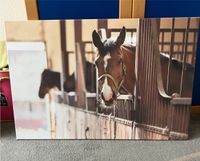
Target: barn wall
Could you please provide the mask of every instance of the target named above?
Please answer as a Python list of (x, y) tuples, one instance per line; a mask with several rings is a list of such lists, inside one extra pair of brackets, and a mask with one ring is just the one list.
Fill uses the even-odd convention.
[[(98, 28), (98, 20), (96, 19), (92, 19), (94, 20), (82, 20), (82, 41), (92, 41), (92, 34), (93, 30), (97, 30)], [(108, 29), (120, 29), (124, 26), (127, 28), (136, 28), (137, 26), (137, 20), (125, 19), (121, 20), (115, 19), (112, 19), (108, 20)], [(67, 51), (75, 51), (75, 44), (74, 25), (74, 20), (68, 20), (70, 21), (66, 21), (66, 26), (67, 32), (66, 30), (67, 47)], [(70, 65), (69, 68), (69, 72), (70, 74), (74, 72), (75, 70), (75, 63), (70, 63), (71, 62), (75, 62), (75, 55), (73, 54), (69, 54), (69, 60)], [(86, 59), (90, 61), (92, 61), (92, 59), (87, 56)], [(91, 46), (88, 46), (88, 50), (91, 50)], [(93, 51), (95, 51), (94, 45), (92, 48)], [(87, 48), (86, 49), (87, 51)]]
[[(175, 21), (175, 29), (186, 29), (187, 25), (187, 18), (176, 18)], [(172, 26), (172, 18), (162, 18), (160, 22), (160, 28), (163, 29), (170, 29)], [(191, 18), (190, 23), (190, 29), (198, 29), (198, 18)], [(176, 31), (175, 38), (175, 43), (182, 43), (183, 41), (184, 36), (183, 33), (177, 33)], [(164, 42), (171, 42), (171, 32), (166, 32), (164, 36)], [(197, 35), (195, 39), (195, 37), (194, 33), (189, 33), (188, 38), (188, 42), (194, 42), (194, 39), (197, 40)], [(179, 52), (183, 50), (183, 46), (182, 45), (180, 46), (174, 45), (173, 50), (175, 52)], [(194, 50), (192, 45), (188, 45), (187, 51), (189, 52), (193, 52), (193, 50)], [(165, 45), (164, 47), (164, 51), (166, 52), (170, 50), (170, 46), (169, 45)], [(188, 62), (191, 62), (191, 58), (187, 58), (189, 59)], [(162, 38), (160, 34), (160, 42)]]
[(97, 30), (97, 25), (98, 21), (96, 20), (83, 20), (82, 23), (82, 35), (83, 41), (92, 41), (92, 33), (94, 29)]
[(24, 0), (11, 1), (9, 0), (3, 0), (5, 1), (1, 1), (0, 10), (0, 40), (5, 40), (6, 37), (5, 32), (4, 22), (7, 21), (16, 20), (14, 21), (19, 20), (27, 20), (26, 8), (25, 7)]
[[(60, 31), (60, 25), (59, 21), (29, 21), (27, 22), (23, 21), (21, 22), (7, 22), (6, 25), (7, 40), (10, 41), (44, 41), (46, 44), (47, 55), (48, 63), (48, 67), (56, 71), (62, 71), (61, 58), (61, 54)], [(98, 21), (99, 20), (93, 19), (95, 20), (83, 20), (82, 23), (82, 41), (92, 41), (92, 33), (95, 28), (97, 31)], [(74, 20), (68, 20), (70, 21), (66, 21), (66, 45), (67, 51), (71, 51), (73, 52), (75, 51), (75, 47)], [(122, 20), (108, 20), (108, 29), (113, 29), (111, 28), (120, 29), (123, 25), (127, 28), (136, 28), (137, 24), (137, 20), (124, 19)], [(74, 72), (75, 70), (75, 57), (74, 53), (70, 53), (72, 54), (69, 54), (69, 72), (70, 74)], [(86, 57), (91, 61), (93, 61), (92, 58)], [(88, 46), (88, 50), (91, 50), (91, 47), (91, 46)], [(94, 52), (95, 50), (94, 46), (92, 46), (92, 49)]]
[[(6, 25), (7, 39), (10, 41), (45, 41), (46, 43), (48, 58), (48, 66), (54, 70), (61, 71), (61, 60), (60, 37), (60, 26), (59, 21), (30, 21), (28, 22), (7, 22)], [(98, 20), (82, 20), (82, 41), (92, 41), (92, 31), (97, 28)], [(75, 51), (74, 24), (74, 20), (66, 21), (66, 40), (67, 51)], [(127, 19), (116, 20), (112, 19), (108, 21), (108, 29), (120, 29), (123, 25), (127, 28), (137, 28), (137, 19), (133, 20)], [(168, 19), (164, 18), (166, 19), (161, 19), (161, 28), (171, 28), (172, 18)], [(178, 18), (180, 19), (176, 19), (175, 28), (185, 28), (186, 24), (186, 19), (182, 19)], [(191, 28), (198, 28), (198, 22), (197, 18), (191, 18)], [(182, 41), (184, 35), (180, 34), (175, 34), (175, 41), (178, 42)], [(70, 63), (69, 70), (70, 74), (75, 71), (75, 63)], [(69, 62), (75, 62), (75, 55), (70, 53), (69, 58)], [(171, 36), (169, 32), (165, 36), (165, 41), (170, 42)], [(193, 41), (195, 35), (189, 34), (189, 41)], [(169, 46), (165, 46), (163, 50), (169, 50)], [(188, 46), (188, 51), (192, 51), (192, 46)], [(175, 52), (179, 48), (174, 47)], [(92, 49), (95, 51), (95, 48)]]
[(40, 21), (21, 21), (17, 22), (7, 22), (5, 23), (6, 29), (6, 37), (8, 41), (40, 41), (42, 40), (43, 42), (42, 33), (42, 26)]
[(52, 62), (52, 66), (50, 65), (49, 67), (52, 69), (56, 71), (62, 71), (61, 50), (60, 33), (60, 26), (59, 21), (42, 21), (43, 28), (43, 32), (42, 30), (41, 35), (44, 35), (44, 40), (46, 43), (47, 51), (47, 55), (48, 61)]
[(108, 19), (108, 28), (122, 28), (124, 26), (127, 28), (136, 28), (137, 27), (137, 23), (138, 19), (124, 19), (118, 20), (114, 19), (110, 19), (109, 21)]
[(6, 25), (6, 32), (7, 40), (10, 41), (44, 41), (46, 44), (47, 55), (48, 63), (48, 67), (56, 71), (61, 71), (61, 58), (60, 39), (60, 28), (59, 21), (22, 21), (20, 22), (7, 22)]
[[(176, 18), (175, 21), (175, 28), (186, 28), (187, 23), (187, 19), (185, 18)], [(162, 18), (160, 24), (161, 28), (171, 28), (172, 22), (172, 18)], [(191, 18), (191, 21), (190, 28), (198, 28), (198, 18)]]
[[(74, 20), (68, 20), (70, 21), (66, 21), (66, 35), (67, 51), (75, 51), (75, 42), (74, 27)], [(69, 66), (69, 74), (72, 74), (75, 70), (75, 63), (71, 63)], [(69, 54), (69, 62), (75, 62), (75, 55), (73, 54)]]

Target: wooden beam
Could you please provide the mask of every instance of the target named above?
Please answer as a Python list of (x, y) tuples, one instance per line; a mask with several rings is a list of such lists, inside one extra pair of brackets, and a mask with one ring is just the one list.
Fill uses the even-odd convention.
[(98, 21), (98, 30), (102, 28), (106, 29), (106, 31), (108, 27), (108, 23), (106, 19), (101, 19), (99, 20)]
[(75, 20), (74, 23), (75, 37), (75, 44), (78, 43), (80, 47), (80, 51), (82, 55), (84, 70), (85, 68), (85, 61), (86, 63), (85, 56), (85, 48), (84, 44), (82, 40), (82, 21), (80, 20)]
[(77, 106), (80, 108), (86, 109), (87, 111), (86, 100), (86, 86), (84, 73), (84, 69), (83, 54), (81, 53), (80, 44), (78, 43), (74, 44), (76, 45), (75, 48), (76, 46), (75, 51), (76, 59), (76, 90), (77, 102)]
[(38, 20), (39, 19), (38, 8), (37, 4), (37, 0), (25, 0), (26, 9), (27, 15), (28, 20)]
[(65, 81), (67, 76), (69, 75), (69, 64), (68, 66), (69, 62), (68, 64), (69, 60), (68, 62), (69, 57), (68, 59), (68, 54), (66, 50), (67, 50), (66, 47), (67, 42), (66, 41), (66, 22), (63, 20), (61, 20), (60, 23), (60, 35), (61, 45), (62, 57), (61, 55), (62, 59), (62, 67), (63, 77), (63, 81)]
[(132, 0), (132, 12), (131, 17), (134, 18), (144, 18), (145, 14), (145, 8), (146, 0)]
[(119, 17), (122, 18), (144, 18), (145, 14), (145, 8), (146, 0), (120, 0), (120, 13)]
[(120, 13), (119, 17), (122, 18), (131, 18), (132, 16), (132, 7), (133, 5), (132, 4), (133, 0), (120, 0), (120, 4), (119, 9), (120, 7)]

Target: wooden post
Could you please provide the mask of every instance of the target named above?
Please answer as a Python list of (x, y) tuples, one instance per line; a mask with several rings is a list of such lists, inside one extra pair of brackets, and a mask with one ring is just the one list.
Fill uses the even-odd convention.
[(145, 4), (146, 0), (133, 0), (132, 5), (132, 16), (130, 17), (135, 18), (144, 18), (145, 14)]
[(174, 44), (174, 39), (175, 31), (174, 33), (175, 20), (173, 17), (172, 19), (171, 34), (170, 50), (170, 58), (168, 64), (167, 79), (166, 89), (167, 93), (170, 91), (170, 75), (171, 71), (170, 73), (171, 69), (171, 63), (173, 54)]
[[(104, 35), (106, 40), (107, 36), (110, 37), (110, 33), (108, 31), (108, 24), (107, 20), (98, 20), (98, 30), (102, 33), (98, 33), (101, 34), (103, 33)], [(102, 35), (100, 35), (102, 36), (104, 36)]]
[(145, 14), (145, 4), (146, 0), (120, 0), (120, 13), (119, 17), (122, 18), (144, 18)]
[(106, 29), (107, 31), (108, 25), (107, 20), (105, 19), (101, 19), (99, 20), (98, 21), (98, 30), (102, 28)]
[(76, 58), (76, 90), (77, 102), (77, 106), (84, 109), (87, 108), (86, 103), (86, 89), (84, 73), (83, 60), (81, 51), (79, 43), (76, 43), (76, 52), (75, 50)]
[(180, 96), (182, 96), (183, 86), (184, 73), (185, 69), (186, 60), (188, 48), (188, 40), (189, 32), (190, 22), (190, 18), (188, 18), (187, 21), (186, 35), (184, 43), (184, 47), (183, 60), (182, 69), (181, 76), (180, 91)]
[(75, 20), (74, 23), (75, 39), (75, 44), (78, 43), (79, 43), (80, 48), (80, 52), (82, 55), (83, 62), (83, 66), (84, 68), (82, 69), (85, 69), (85, 61), (86, 63), (85, 59), (85, 55), (84, 51), (85, 51), (84, 47), (85, 47), (82, 41), (82, 21), (80, 20)]
[(65, 21), (61, 20), (63, 21), (60, 21), (60, 33), (61, 45), (61, 49), (62, 57), (61, 55), (62, 61), (62, 76), (63, 78), (61, 80), (61, 90), (64, 91), (63, 86), (64, 82), (66, 81), (66, 77), (69, 75), (68, 60), (68, 53), (66, 51), (66, 26)]
[(133, 0), (120, 0), (120, 8), (119, 6), (120, 10), (120, 16), (119, 14), (120, 18), (131, 18), (132, 16), (132, 6)]
[(26, 9), (27, 15), (28, 20), (38, 20), (39, 19), (38, 8), (37, 4), (37, 0), (25, 0)]

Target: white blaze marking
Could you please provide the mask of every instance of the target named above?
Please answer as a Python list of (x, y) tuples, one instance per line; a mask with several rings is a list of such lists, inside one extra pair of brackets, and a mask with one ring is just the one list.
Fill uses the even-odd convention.
[(106, 101), (109, 101), (112, 97), (113, 93), (111, 88), (108, 84), (108, 81), (106, 76), (103, 86), (102, 91), (104, 97)]
[(104, 57), (104, 66), (105, 72), (108, 64), (108, 61), (111, 57), (109, 52), (108, 55), (107, 53)]
[[(106, 76), (103, 84), (102, 92), (104, 97), (106, 101), (109, 101), (112, 97), (113, 93), (111, 88), (108, 84), (108, 81)], [(109, 52), (108, 55), (107, 53), (105, 57), (104, 55), (104, 66), (105, 72), (108, 64), (108, 61), (111, 57)]]

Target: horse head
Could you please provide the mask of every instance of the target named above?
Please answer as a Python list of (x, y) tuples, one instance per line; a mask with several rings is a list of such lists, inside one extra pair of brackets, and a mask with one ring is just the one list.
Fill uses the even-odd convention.
[(60, 82), (60, 73), (58, 72), (52, 71), (48, 69), (45, 69), (42, 73), (41, 77), (41, 81), (39, 89), (39, 93), (38, 94), (40, 98), (44, 98), (45, 96), (50, 90), (51, 89), (55, 87), (58, 87), (56, 88), (61, 89)]
[(95, 60), (95, 63), (97, 67), (98, 71), (98, 85), (100, 96), (104, 103), (108, 106), (113, 105), (116, 99), (119, 92), (122, 88), (124, 81), (126, 73), (126, 67), (124, 62), (123, 51), (121, 47), (125, 40), (126, 30), (124, 26), (121, 30), (119, 35), (115, 41), (110, 38), (102, 42), (100, 35), (94, 30), (92, 35), (93, 41), (93, 43), (98, 50), (97, 56)]

